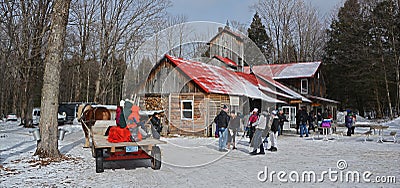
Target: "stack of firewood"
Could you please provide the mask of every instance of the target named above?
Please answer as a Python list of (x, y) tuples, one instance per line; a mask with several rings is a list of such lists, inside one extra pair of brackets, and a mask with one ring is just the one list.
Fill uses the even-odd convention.
[(165, 107), (166, 99), (165, 98), (157, 97), (146, 97), (144, 106), (146, 109), (147, 110), (165, 110), (164, 107)]

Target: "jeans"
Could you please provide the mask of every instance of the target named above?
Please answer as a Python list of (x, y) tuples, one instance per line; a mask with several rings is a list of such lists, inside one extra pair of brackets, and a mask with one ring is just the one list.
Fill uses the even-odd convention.
[(219, 128), (219, 148), (220, 150), (225, 149), (226, 149), (227, 142), (228, 136), (228, 129), (226, 128)]
[(307, 131), (306, 123), (301, 123), (300, 126), (300, 136), (303, 136), (304, 132), (308, 138), (308, 129)]

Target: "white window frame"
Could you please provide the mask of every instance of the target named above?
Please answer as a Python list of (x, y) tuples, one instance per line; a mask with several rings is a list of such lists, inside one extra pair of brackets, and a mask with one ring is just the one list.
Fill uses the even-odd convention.
[[(194, 101), (192, 100), (182, 100), (181, 103), (181, 120), (193, 120), (194, 114)], [(191, 104), (192, 109), (184, 109), (184, 103), (188, 103), (186, 102), (190, 102)], [(184, 112), (191, 112), (189, 111), (193, 112), (191, 114), (191, 118), (188, 118), (184, 117)]]
[(239, 96), (229, 96), (230, 98), (230, 111), (235, 111), (236, 113), (239, 112), (240, 100)]
[[(308, 94), (308, 88), (309, 84), (308, 83), (308, 79), (301, 79), (301, 94)], [(305, 86), (303, 83), (305, 80)]]

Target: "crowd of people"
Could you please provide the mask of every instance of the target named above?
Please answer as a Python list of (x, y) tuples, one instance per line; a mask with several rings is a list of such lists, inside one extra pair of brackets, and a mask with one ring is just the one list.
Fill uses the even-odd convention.
[[(270, 147), (266, 151), (277, 152), (277, 144), (278, 136), (283, 135), (283, 124), (289, 121), (281, 108), (270, 112), (266, 111), (259, 112), (259, 109), (255, 108), (248, 115), (244, 117), (234, 111), (229, 112), (228, 106), (224, 105), (219, 113), (214, 120), (217, 128), (215, 134), (219, 139), (219, 151), (228, 151), (232, 145), (232, 150), (236, 149), (236, 137), (241, 127), (240, 125), (243, 118), (244, 132), (241, 138), (248, 137), (249, 139), (249, 143), (253, 150), (249, 153), (250, 155), (265, 154), (265, 148), (268, 146), (263, 144), (270, 142)], [(331, 122), (333, 116), (327, 111), (321, 113), (319, 110), (316, 114), (314, 111), (307, 112), (307, 107), (303, 106), (298, 111), (296, 115), (296, 132), (302, 137), (309, 137), (310, 131), (319, 131), (316, 129), (322, 125), (326, 121)], [(354, 130), (349, 123), (349, 134), (351, 134)]]
[[(244, 137), (246, 133), (250, 140), (249, 143), (254, 150), (248, 154), (252, 155), (261, 154), (265, 154), (264, 143), (267, 143), (269, 138), (271, 143), (271, 147), (266, 151), (277, 152), (277, 138), (283, 128), (283, 123), (287, 119), (281, 120), (280, 118), (281, 114), (284, 118), (283, 112), (278, 112), (277, 110), (273, 110), (271, 113), (264, 111), (260, 113), (258, 109), (254, 108), (248, 118), (246, 123)], [(218, 135), (219, 141), (219, 151), (226, 152), (232, 144), (232, 150), (236, 149), (236, 138), (237, 134), (240, 129), (241, 120), (240, 115), (234, 111), (229, 112), (229, 109), (225, 104), (219, 114), (215, 117), (214, 121), (216, 124), (217, 130), (216, 135)]]
[[(242, 138), (246, 136), (249, 137), (249, 145), (254, 149), (248, 154), (252, 155), (261, 154), (265, 154), (265, 150), (273, 152), (277, 152), (278, 136), (283, 134), (284, 123), (288, 121), (282, 108), (279, 108), (270, 112), (266, 111), (261, 111), (257, 108), (255, 108), (249, 113), (247, 117), (243, 117), (240, 113), (236, 113), (234, 110), (230, 111), (227, 105), (223, 105), (222, 109), (215, 118), (216, 130), (215, 134), (218, 138), (219, 151), (225, 152), (230, 149), (235, 150), (236, 148), (238, 132), (242, 130), (241, 124), (243, 123), (244, 132)], [(310, 131), (316, 131), (315, 129), (323, 124), (326, 119), (333, 119), (329, 112), (325, 112), (322, 114), (318, 111), (316, 115), (313, 111), (307, 112), (307, 108), (303, 105), (296, 114), (296, 130), (300, 137), (309, 137)], [(124, 105), (121, 100), (121, 103), (118, 107), (116, 113), (116, 121), (117, 127), (124, 128), (129, 127), (127, 120), (131, 119), (136, 124), (141, 127), (144, 127), (142, 125), (151, 123), (152, 127), (152, 133), (153, 137), (159, 139), (162, 129), (159, 112), (154, 114), (145, 122), (140, 122), (139, 117), (127, 118), (124, 117)], [(351, 112), (348, 112), (346, 119), (346, 127), (348, 127), (348, 136), (354, 133), (354, 126), (351, 126), (355, 120)], [(133, 137), (134, 136), (141, 131), (134, 131)], [(270, 143), (270, 148), (266, 149), (268, 144), (268, 140)], [(132, 106), (129, 106), (125, 109), (130, 110)], [(134, 113), (125, 113), (129, 115)]]

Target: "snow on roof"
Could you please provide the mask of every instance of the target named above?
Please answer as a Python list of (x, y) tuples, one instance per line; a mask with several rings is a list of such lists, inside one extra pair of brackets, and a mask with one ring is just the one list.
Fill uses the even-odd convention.
[(238, 66), (237, 63), (227, 57), (224, 57), (216, 55), (213, 57), (224, 63), (230, 66), (236, 67)]
[[(278, 79), (299, 78), (306, 78), (313, 77), (316, 72), (321, 64), (321, 62), (308, 62), (306, 63), (297, 63), (279, 64), (259, 65), (260, 66), (268, 66), (271, 70), (273, 79)], [(257, 67), (259, 66), (255, 66), (255, 68)]]
[(258, 87), (258, 83), (255, 75), (237, 72), (232, 71), (222, 67), (219, 67), (199, 62), (184, 60), (182, 58), (178, 58), (168, 55), (164, 56), (169, 60), (181, 71), (185, 74), (206, 93), (214, 93), (231, 95), (240, 96), (245, 96), (258, 99), (261, 99), (268, 102), (277, 103), (285, 103), (285, 102), (275, 99), (266, 95), (260, 91)]
[(276, 90), (269, 87), (268, 86), (265, 81), (260, 80), (259, 83), (259, 87), (261, 90), (272, 94), (281, 96), (285, 98), (291, 99), (295, 99), (294, 97), (277, 91)]
[(319, 100), (331, 103), (335, 103), (339, 104), (340, 102), (334, 100), (321, 97), (315, 96), (309, 95), (311, 96), (307, 96), (310, 98)]
[[(271, 70), (269, 65), (260, 65), (258, 66), (254, 66), (252, 70), (253, 70), (254, 74), (261, 79), (259, 83), (260, 83), (260, 89), (267, 92), (282, 96), (283, 97), (290, 99), (300, 99), (304, 102), (308, 102), (311, 103), (311, 100), (294, 91), (286, 86), (273, 79), (272, 74), (272, 70)], [(261, 84), (264, 82), (266, 82), (277, 88), (281, 90), (287, 94), (284, 94), (268, 87), (268, 86)], [(250, 68), (245, 66), (244, 71), (245, 72), (249, 73), (250, 72)]]

